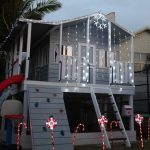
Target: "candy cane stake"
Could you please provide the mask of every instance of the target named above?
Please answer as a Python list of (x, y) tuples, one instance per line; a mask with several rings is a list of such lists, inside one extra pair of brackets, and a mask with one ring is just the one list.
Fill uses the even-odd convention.
[(102, 134), (101, 132), (102, 136), (101, 139), (102, 137), (102, 150), (105, 150), (104, 137), (104, 128), (105, 126), (108, 122), (107, 118), (104, 116), (99, 116), (98, 120), (98, 124), (101, 126), (101, 130)]
[(143, 117), (141, 114), (138, 114), (135, 116), (135, 120), (138, 125), (139, 123), (140, 133), (140, 143), (142, 150), (144, 147), (143, 143), (142, 130), (141, 125), (142, 123), (144, 118)]
[(110, 124), (110, 136), (111, 140), (113, 137), (112, 132), (113, 124), (115, 124), (116, 128), (119, 124), (119, 122), (117, 121), (112, 121)]
[(51, 131), (51, 135), (52, 145), (52, 150), (54, 150), (54, 129), (56, 128), (57, 122), (55, 118), (52, 117), (48, 118), (48, 119), (46, 123), (47, 129), (48, 127)]
[(81, 124), (77, 124), (79, 125), (77, 126), (75, 131), (74, 134), (72, 142), (72, 144), (74, 144), (76, 139), (76, 136), (79, 130), (79, 128), (81, 128), (83, 132), (85, 129), (85, 128), (84, 124), (80, 123)]
[(148, 120), (148, 141), (150, 141), (150, 117)]
[(17, 150), (19, 150), (20, 140), (21, 142), (20, 135), (20, 128), (22, 124), (24, 127), (25, 128), (27, 128), (27, 124), (22, 122), (18, 124), (18, 128), (17, 139)]

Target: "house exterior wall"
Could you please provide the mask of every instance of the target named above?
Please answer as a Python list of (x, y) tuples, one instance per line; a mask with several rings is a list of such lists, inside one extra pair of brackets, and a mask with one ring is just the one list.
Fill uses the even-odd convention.
[(135, 55), (134, 53), (135, 61), (135, 67), (134, 65), (135, 71), (135, 89), (134, 104), (134, 108), (135, 112), (143, 113), (147, 113), (150, 111), (149, 108), (150, 107), (149, 96), (150, 91), (149, 90), (149, 83), (150, 75), (148, 69), (145, 68), (146, 64), (149, 65), (150, 63), (148, 56), (150, 55), (150, 31), (146, 29), (141, 32), (139, 32), (136, 34), (135, 35), (134, 41), (135, 47)]
[(150, 40), (150, 31), (144, 31), (140, 33), (139, 33), (136, 35), (135, 36), (134, 41), (135, 39), (134, 45), (135, 43), (135, 52), (142, 53), (150, 53), (150, 44), (149, 46)]

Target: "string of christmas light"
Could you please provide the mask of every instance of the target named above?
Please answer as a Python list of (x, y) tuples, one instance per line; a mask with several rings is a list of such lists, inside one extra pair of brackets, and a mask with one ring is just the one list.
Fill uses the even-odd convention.
[(18, 128), (17, 139), (17, 150), (19, 150), (20, 142), (21, 141), (20, 134), (20, 129), (22, 124), (26, 130), (27, 126), (27, 124), (22, 122), (18, 124)]
[(148, 120), (148, 141), (150, 141), (150, 117)]
[(110, 136), (111, 140), (113, 138), (112, 131), (113, 125), (114, 123), (116, 128), (119, 124), (119, 122), (118, 121), (112, 121), (110, 124)]
[(56, 128), (57, 122), (55, 118), (51, 117), (49, 117), (46, 122), (46, 127), (50, 129), (51, 131), (51, 136), (52, 146), (52, 150), (54, 150), (54, 129)]
[(74, 144), (76, 139), (76, 136), (80, 128), (81, 128), (83, 132), (85, 129), (85, 128), (84, 124), (80, 123), (81, 124), (77, 124), (79, 125), (77, 126), (75, 131), (74, 134), (72, 142), (72, 144)]
[(141, 125), (144, 119), (142, 115), (141, 114), (137, 114), (135, 117), (135, 120), (138, 125), (139, 123), (140, 133), (140, 143), (142, 150), (144, 147), (143, 143), (142, 130)]
[(102, 150), (105, 150), (104, 135), (104, 130), (105, 126), (108, 122), (107, 118), (106, 117), (102, 115), (103, 116), (99, 116), (98, 120), (98, 124), (101, 126), (101, 130), (102, 138), (101, 136), (102, 140)]

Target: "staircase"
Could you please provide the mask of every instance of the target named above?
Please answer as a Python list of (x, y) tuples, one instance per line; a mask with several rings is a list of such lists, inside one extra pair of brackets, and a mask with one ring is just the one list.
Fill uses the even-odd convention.
[[(116, 119), (120, 122), (119, 124), (120, 130), (121, 128), (122, 136), (124, 137), (120, 138), (113, 138), (109, 139), (107, 133), (105, 128), (104, 130), (105, 140), (105, 144), (107, 149), (111, 149), (110, 141), (125, 141), (127, 147), (130, 147), (131, 145), (127, 134), (122, 120), (121, 116), (119, 111), (114, 97), (110, 86), (108, 89), (108, 94), (110, 97), (110, 104), (112, 105), (114, 113), (115, 113)], [(98, 118), (101, 114), (100, 108), (98, 103), (94, 89), (94, 87), (90, 87), (90, 91), (92, 100), (94, 107), (97, 117)], [(104, 90), (103, 87), (102, 90)]]
[(7, 87), (9, 88), (5, 89), (0, 97), (0, 109), (2, 104), (6, 99), (7, 99), (11, 92), (11, 87)]
[(117, 141), (124, 140), (126, 144), (127, 147), (131, 147), (131, 145), (127, 134), (122, 120), (121, 116), (119, 111), (114, 97), (112, 92), (111, 88), (109, 89), (110, 101), (111, 103), (115, 114), (116, 118), (119, 122), (119, 126), (121, 130), (123, 137), (121, 138), (112, 138), (111, 141)]

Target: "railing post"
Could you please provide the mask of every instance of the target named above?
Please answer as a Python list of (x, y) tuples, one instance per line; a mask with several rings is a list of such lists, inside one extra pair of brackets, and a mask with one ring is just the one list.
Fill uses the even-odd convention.
[[(109, 66), (111, 66), (110, 69), (109, 74), (110, 72), (109, 79), (109, 85), (111, 82), (111, 76), (112, 78), (112, 84), (113, 82), (113, 66), (112, 62), (111, 49), (111, 23), (112, 22), (108, 21), (108, 47), (109, 53), (108, 54), (110, 55), (106, 57), (109, 59)], [(112, 66), (112, 70), (111, 72), (111, 68)], [(112, 72), (112, 76), (111, 74)], [(107, 62), (108, 62), (108, 61), (107, 60)], [(107, 63), (107, 65), (108, 65), (108, 64)]]
[(19, 63), (18, 61), (19, 65), (18, 70), (18, 74), (20, 74), (21, 64), (22, 60), (22, 56), (23, 44), (23, 30), (20, 35), (20, 39), (19, 48)]
[(32, 27), (32, 23), (28, 23), (28, 27), (27, 36), (27, 46), (26, 57), (26, 61), (25, 74), (25, 80), (29, 79), (28, 78), (29, 72), (29, 63), (30, 55), (31, 41), (31, 33)]

